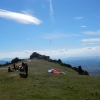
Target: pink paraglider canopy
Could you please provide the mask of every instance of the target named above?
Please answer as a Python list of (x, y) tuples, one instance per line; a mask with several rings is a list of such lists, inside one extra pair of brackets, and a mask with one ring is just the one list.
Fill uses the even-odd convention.
[(62, 73), (56, 70), (52, 70), (52, 73), (55, 74), (62, 74)]
[(65, 72), (61, 72), (57, 70), (53, 69), (51, 69), (47, 70), (48, 73), (59, 74), (65, 74)]

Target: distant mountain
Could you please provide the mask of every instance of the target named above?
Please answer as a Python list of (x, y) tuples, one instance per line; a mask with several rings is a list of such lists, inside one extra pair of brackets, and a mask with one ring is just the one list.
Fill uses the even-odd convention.
[(14, 58), (2, 58), (4, 59), (0, 59), (0, 64), (5, 64), (7, 62), (12, 62), (10, 61)]
[(12, 60), (14, 58), (2, 58), (1, 60), (0, 58), (0, 62), (2, 60), (7, 61), (8, 61), (8, 62)]
[(92, 56), (94, 57), (74, 57), (63, 59), (62, 58), (62, 62), (69, 64), (70, 64), (74, 67), (75, 66), (76, 67), (80, 65), (81, 65), (81, 66), (83, 69), (88, 71), (90, 75), (100, 76), (100, 57), (96, 56)]
[(4, 64), (8, 61), (1, 60), (0, 59), (0, 64)]

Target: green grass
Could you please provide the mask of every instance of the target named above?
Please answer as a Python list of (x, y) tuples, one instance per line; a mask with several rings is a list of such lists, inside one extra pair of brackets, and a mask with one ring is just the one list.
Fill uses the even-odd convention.
[[(25, 60), (24, 62), (27, 62), (29, 67), (29, 74), (28, 78), (20, 78), (19, 73), (18, 71), (8, 73), (7, 70), (8, 67), (12, 67), (12, 65), (7, 66), (3, 67), (0, 68), (0, 100), (86, 100), (87, 97), (87, 100), (100, 100), (100, 78), (92, 76), (79, 75), (73, 70), (60, 65), (56, 63), (50, 62), (43, 60), (33, 59), (30, 61)], [(47, 73), (47, 70), (52, 68), (61, 71), (65, 72), (67, 74), (61, 74), (57, 75), (49, 73)], [(21, 62), (19, 62), (18, 65), (21, 65)]]

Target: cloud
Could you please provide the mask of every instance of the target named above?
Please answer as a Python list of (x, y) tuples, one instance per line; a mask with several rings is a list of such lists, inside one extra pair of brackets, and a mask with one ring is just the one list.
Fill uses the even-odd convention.
[(28, 38), (25, 40), (30, 41), (35, 39)]
[(86, 28), (86, 26), (85, 26), (81, 26), (79, 27)]
[(75, 17), (75, 19), (79, 20), (83, 18), (84, 17)]
[(27, 50), (25, 50), (24, 53), (33, 53), (33, 51)]
[(28, 13), (25, 12), (25, 13), (12, 12), (7, 10), (0, 9), (0, 17), (13, 20), (24, 24), (34, 24), (39, 25), (42, 21), (37, 18), (33, 16)]
[(51, 58), (55, 59), (53, 58), (60, 59), (58, 58), (62, 59), (60, 58), (73, 57), (77, 57), (82, 56), (80, 57), (85, 56), (100, 56), (100, 46), (93, 46), (89, 47), (80, 48), (68, 49), (63, 49), (65, 48), (56, 50), (50, 49), (40, 50), (36, 50), (30, 51), (32, 50), (27, 50), (20, 52), (21, 51), (12, 52), (8, 52), (4, 53), (6, 52), (0, 53), (0, 56), (1, 54), (0, 58), (10, 58), (8, 57), (13, 58), (17, 57), (20, 58), (29, 58), (32, 53), (35, 52), (36, 52), (43, 55), (50, 56), (50, 58)]
[(52, 22), (56, 22), (54, 20), (54, 15), (52, 3), (52, 0), (49, 0), (50, 4), (49, 6), (50, 8), (50, 15)]
[(50, 1), (50, 13), (53, 14), (53, 9), (52, 4), (52, 0), (48, 0)]
[(83, 34), (92, 35), (100, 35), (100, 30), (96, 30), (98, 31), (88, 31), (82, 32)]
[(13, 52), (13, 54), (19, 54), (21, 52)]
[(69, 35), (67, 34), (47, 34), (47, 35), (40, 37), (42, 38), (49, 39), (60, 38), (69, 37)]
[(75, 34), (71, 33), (65, 33), (67, 34), (61, 33), (54, 33), (52, 34), (47, 34), (43, 36), (40, 37), (43, 38), (48, 39), (52, 39), (57, 38), (55, 39), (60, 38), (73, 37), (77, 37), (82, 35), (78, 34), (73, 33)]
[(87, 43), (89, 43), (100, 42), (100, 38), (91, 38), (89, 39), (83, 39), (80, 41)]
[(38, 53), (46, 55), (51, 57), (52, 58), (57, 58), (57, 59), (61, 58), (72, 57), (85, 56), (99, 56), (100, 54), (100, 46), (94, 46), (92, 47), (88, 47), (80, 48), (68, 49), (64, 49), (52, 50), (52, 49), (45, 51), (47, 50), (44, 50), (38, 51)]

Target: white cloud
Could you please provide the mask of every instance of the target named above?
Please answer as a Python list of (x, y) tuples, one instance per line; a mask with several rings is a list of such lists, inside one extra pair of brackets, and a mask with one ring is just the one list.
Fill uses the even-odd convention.
[(24, 12), (26, 13), (22, 13), (14, 12), (6, 10), (0, 9), (0, 17), (13, 20), (24, 24), (34, 24), (39, 25), (42, 21), (37, 18), (33, 16), (28, 13)]
[(80, 57), (85, 56), (100, 56), (100, 46), (95, 46), (91, 47), (87, 47), (81, 48), (67, 49), (69, 50), (65, 49), (61, 49), (55, 50), (50, 49), (40, 50), (33, 50), (35, 51), (26, 50), (22, 52), (13, 53), (15, 52), (4, 53), (0, 54), (1, 55), (0, 58), (13, 58), (17, 57), (22, 58), (29, 58), (32, 53), (35, 52), (36, 52), (43, 55), (49, 56), (51, 56), (49, 57), (54, 59), (54, 58), (58, 59), (70, 57), (77, 57), (82, 56)]
[(47, 39), (60, 38), (69, 37), (69, 35), (67, 34), (48, 34), (44, 36), (41, 37)]
[(79, 27), (86, 28), (86, 26), (85, 26), (81, 26)]
[(30, 41), (35, 39), (28, 38), (25, 40)]
[(25, 50), (24, 53), (33, 53), (33, 51), (27, 50)]
[(89, 43), (100, 42), (100, 38), (91, 38), (89, 39), (83, 39), (80, 41), (87, 43)]
[(48, 0), (50, 1), (50, 13), (53, 14), (53, 9), (52, 4), (52, 0)]
[(75, 19), (79, 20), (83, 18), (84, 17), (75, 17)]
[(75, 34), (71, 33), (65, 33), (67, 34), (63, 33), (54, 33), (52, 34), (46, 34), (43, 36), (40, 37), (42, 38), (49, 39), (60, 38), (73, 37), (81, 36), (81, 34), (77, 34), (73, 33)]
[(53, 23), (55, 22), (54, 19), (54, 13), (52, 4), (52, 0), (49, 0), (50, 4), (49, 6), (50, 8), (50, 16)]
[(13, 54), (19, 54), (21, 52), (13, 52)]
[(98, 31), (88, 31), (82, 32), (83, 34), (92, 35), (100, 35), (100, 30), (96, 30)]

